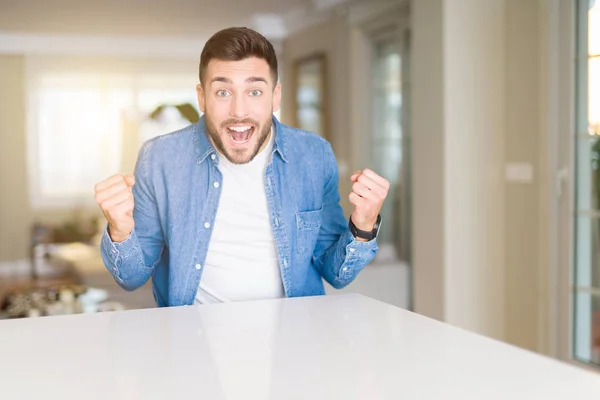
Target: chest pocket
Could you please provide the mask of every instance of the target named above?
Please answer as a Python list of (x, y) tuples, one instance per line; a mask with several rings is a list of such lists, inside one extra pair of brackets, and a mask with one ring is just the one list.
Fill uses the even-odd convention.
[(318, 210), (298, 212), (296, 214), (297, 233), (298, 237), (297, 246), (297, 250), (298, 254), (303, 255), (312, 254), (315, 247), (322, 221), (322, 208)]

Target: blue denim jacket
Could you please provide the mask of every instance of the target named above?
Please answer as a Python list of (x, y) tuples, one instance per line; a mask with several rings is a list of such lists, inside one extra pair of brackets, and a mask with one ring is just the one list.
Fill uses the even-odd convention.
[[(136, 183), (133, 188), (135, 229), (124, 242), (113, 243), (105, 230), (101, 243), (101, 252), (104, 263), (118, 284), (126, 290), (133, 290), (143, 285), (151, 276), (155, 300), (158, 306), (176, 306), (193, 304), (201, 277), (219, 202), (222, 177), (217, 165), (219, 155), (206, 136), (204, 119), (179, 131), (150, 139), (141, 148), (134, 172)], [(337, 163), (330, 144), (317, 135), (281, 124), (274, 117), (275, 137), (272, 160), (265, 170), (264, 182), (284, 290), (287, 297), (321, 295), (325, 293), (322, 278), (336, 288), (347, 286), (375, 255), (378, 247), (375, 239), (368, 242), (356, 241), (348, 229), (348, 222), (339, 203)]]

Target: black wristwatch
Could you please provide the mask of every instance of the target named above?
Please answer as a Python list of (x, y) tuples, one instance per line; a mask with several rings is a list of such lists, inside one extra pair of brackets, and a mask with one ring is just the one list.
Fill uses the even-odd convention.
[(372, 231), (364, 231), (357, 228), (354, 224), (351, 218), (349, 218), (349, 227), (350, 231), (355, 238), (359, 238), (367, 240), (371, 240), (377, 237), (377, 235), (381, 222), (381, 215), (378, 215), (376, 222)]

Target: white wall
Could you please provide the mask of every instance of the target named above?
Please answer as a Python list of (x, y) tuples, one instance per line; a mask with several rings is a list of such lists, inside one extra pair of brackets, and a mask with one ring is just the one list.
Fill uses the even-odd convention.
[(542, 9), (548, 0), (506, 1), (506, 41), (505, 45), (506, 59), (506, 123), (505, 157), (507, 163), (528, 163), (534, 168), (534, 180), (529, 183), (507, 182), (505, 186), (505, 225), (506, 307), (505, 311), (506, 327), (506, 341), (531, 349), (541, 349), (540, 337), (542, 333), (539, 322), (544, 304), (541, 283), (549, 271), (546, 267), (547, 259), (544, 255), (548, 251), (547, 238), (547, 224), (550, 219), (548, 205), (554, 192), (546, 188), (552, 172), (544, 167), (544, 159), (548, 157), (547, 134), (540, 124), (544, 99), (541, 93), (543, 67), (546, 63), (541, 58), (543, 48), (541, 27), (544, 23)]
[(26, 163), (26, 156), (27, 152), (25, 130), (26, 113), (25, 108), (25, 79), (24, 58), (20, 56), (6, 56), (0, 55), (0, 179), (0, 261), (21, 259), (28, 256), (28, 249), (29, 231), (33, 217), (28, 205), (28, 194), (27, 190), (28, 178)]
[(445, 203), (445, 294), (445, 318), (447, 322), (498, 338), (504, 338), (504, 221), (505, 217), (503, 173), (505, 121), (504, 31), (505, 27), (504, 1), (447, 0), (444, 5), (444, 113), (445, 156), (444, 181)]
[[(558, 72), (551, 73), (547, 62), (557, 41), (549, 40), (550, 14), (545, 0), (421, 0), (412, 2), (413, 68), (413, 227), (414, 306), (416, 311), (532, 350), (548, 351), (552, 317), (548, 304), (554, 294), (546, 290), (552, 279), (549, 222), (554, 192), (548, 129), (555, 129), (544, 123), (557, 93), (546, 87), (557, 82)], [(512, 163), (522, 163), (531, 166), (533, 176), (530, 182), (505, 181), (505, 166)]]
[[(502, 177), (504, 154), (504, 26), (504, 1), (451, 0), (433, 1), (413, 1), (413, 103), (413, 168), (414, 242), (415, 310), (456, 325), (500, 339), (504, 338), (504, 188)], [(432, 297), (431, 280), (436, 291)]]
[(441, 320), (445, 319), (444, 305), (446, 296), (445, 241), (445, 197), (444, 180), (446, 135), (444, 134), (445, 114), (444, 96), (443, 7), (443, 0), (427, 0), (413, 3), (411, 8), (412, 48), (412, 96), (410, 100), (412, 109), (411, 130), (413, 134), (412, 142), (413, 198), (413, 265), (413, 302), (415, 311), (424, 315)]

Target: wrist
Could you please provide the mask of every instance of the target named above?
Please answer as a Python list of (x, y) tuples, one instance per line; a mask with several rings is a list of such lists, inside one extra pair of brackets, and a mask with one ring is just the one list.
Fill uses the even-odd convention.
[(376, 219), (375, 219), (371, 221), (356, 221), (350, 217), (355, 227), (363, 231), (371, 231), (375, 228)]
[(120, 243), (124, 241), (130, 236), (131, 232), (125, 232), (120, 230), (114, 229), (109, 225), (108, 230), (108, 235), (112, 242), (116, 243)]
[(378, 214), (377, 219), (373, 223), (369, 222), (361, 221), (359, 226), (354, 223), (356, 222), (352, 219), (352, 215), (349, 219), (349, 229), (355, 240), (359, 241), (366, 242), (370, 241), (376, 238), (378, 233), (381, 222), (381, 216)]

